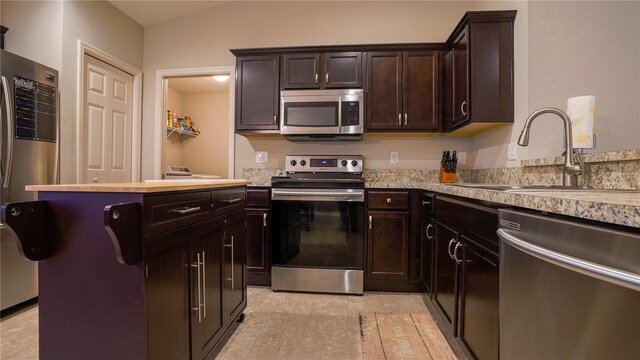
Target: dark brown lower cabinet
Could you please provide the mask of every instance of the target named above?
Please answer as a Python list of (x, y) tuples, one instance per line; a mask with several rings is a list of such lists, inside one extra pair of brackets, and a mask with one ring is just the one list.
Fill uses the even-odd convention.
[(246, 305), (246, 275), (245, 271), (247, 258), (246, 253), (245, 218), (245, 211), (241, 210), (228, 215), (224, 220), (223, 249), (223, 278), (222, 297), (223, 321), (226, 326), (233, 322), (242, 311)]
[(435, 255), (435, 289), (433, 298), (437, 308), (443, 317), (451, 327), (453, 335), (456, 336), (457, 323), (456, 321), (457, 317), (458, 299), (457, 295), (458, 281), (458, 264), (450, 254), (458, 238), (458, 233), (450, 228), (437, 221), (436, 224), (436, 237), (437, 241)]
[(465, 235), (461, 235), (461, 240), (463, 244), (461, 277), (459, 293), (460, 301), (459, 328), (459, 338), (474, 358), (481, 359), (497, 359), (499, 355), (499, 293), (498, 254), (488, 249)]
[(438, 195), (436, 202), (436, 246), (434, 300), (437, 309), (449, 326), (450, 330), (468, 357), (475, 359), (497, 359), (499, 355), (499, 261), (497, 231), (498, 225), (497, 208), (502, 205), (487, 202), (466, 200), (460, 198)]
[(222, 218), (217, 218), (196, 229), (191, 240), (191, 298), (196, 300), (192, 301), (191, 312), (191, 346), (193, 359), (202, 359), (208, 354), (223, 334), (225, 329), (221, 310), (222, 306), (221, 285), (222, 261), (222, 242), (224, 230)]
[(367, 277), (371, 279), (393, 279), (408, 280), (409, 276), (408, 262), (409, 252), (408, 248), (409, 232), (409, 220), (410, 216), (408, 212), (374, 211), (368, 213), (369, 218), (368, 243), (368, 256)]
[(189, 236), (192, 229), (185, 229), (160, 236), (151, 239), (155, 244), (170, 243), (168, 247), (156, 249), (147, 265), (147, 304), (148, 352), (148, 359), (188, 359), (190, 355), (190, 288), (189, 280), (190, 264), (189, 260), (190, 250)]
[(420, 264), (420, 279), (422, 284), (431, 299), (433, 296), (433, 271), (435, 242), (435, 220), (429, 216), (423, 214), (420, 218)]
[(248, 285), (271, 286), (271, 252), (270, 235), (271, 229), (270, 192), (270, 188), (257, 188), (253, 187), (247, 190), (247, 215), (246, 219), (247, 223), (246, 235), (247, 249), (247, 281)]

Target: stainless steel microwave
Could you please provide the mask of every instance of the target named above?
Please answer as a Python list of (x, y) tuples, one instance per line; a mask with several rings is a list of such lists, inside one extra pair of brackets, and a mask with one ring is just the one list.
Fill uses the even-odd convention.
[(281, 92), (280, 112), (281, 116), (280, 129), (281, 134), (286, 135), (362, 135), (364, 130), (363, 89), (336, 89), (334, 90), (305, 90), (285, 91)]

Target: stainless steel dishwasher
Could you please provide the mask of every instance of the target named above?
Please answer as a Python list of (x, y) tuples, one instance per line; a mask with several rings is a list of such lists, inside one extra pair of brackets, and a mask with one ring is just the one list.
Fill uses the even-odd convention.
[(500, 266), (500, 358), (505, 359), (640, 359), (640, 235), (634, 232), (581, 223), (525, 211), (499, 210)]

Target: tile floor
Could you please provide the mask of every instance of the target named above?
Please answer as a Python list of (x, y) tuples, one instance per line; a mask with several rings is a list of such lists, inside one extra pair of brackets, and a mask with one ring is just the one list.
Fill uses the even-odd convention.
[[(248, 305), (245, 311), (245, 320), (237, 329), (220, 353), (217, 359), (350, 359), (362, 359), (362, 348), (360, 337), (359, 313), (385, 312), (390, 313), (429, 313), (421, 294), (369, 293), (359, 296), (274, 292), (267, 288), (249, 287), (248, 292)], [(37, 305), (3, 318), (0, 322), (0, 360), (23, 360), (38, 359), (38, 309)], [(460, 349), (454, 347), (454, 352), (460, 357)]]

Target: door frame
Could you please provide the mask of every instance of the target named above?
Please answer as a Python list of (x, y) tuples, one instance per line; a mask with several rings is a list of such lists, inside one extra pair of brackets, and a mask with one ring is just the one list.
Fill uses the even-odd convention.
[[(154, 113), (154, 119), (165, 119), (165, 104), (167, 83), (167, 79), (173, 77), (204, 76), (210, 76), (223, 73), (229, 74), (229, 123), (228, 134), (229, 138), (228, 151), (228, 178), (235, 178), (235, 80), (235, 66), (217, 66), (215, 67), (205, 67), (183, 68), (166, 69), (156, 70), (155, 78)], [(153, 179), (162, 179), (164, 159), (165, 153), (166, 121), (154, 121), (154, 146)]]
[(76, 182), (80, 184), (83, 180), (84, 166), (84, 153), (85, 147), (84, 140), (84, 109), (86, 78), (84, 70), (85, 66), (85, 55), (88, 55), (119, 69), (133, 76), (133, 99), (131, 144), (132, 148), (131, 157), (131, 181), (134, 182), (140, 181), (141, 167), (141, 135), (142, 113), (142, 71), (134, 66), (96, 47), (86, 43), (78, 39), (78, 67), (77, 86), (78, 92), (77, 115), (77, 150), (76, 159), (77, 163), (76, 168)]

